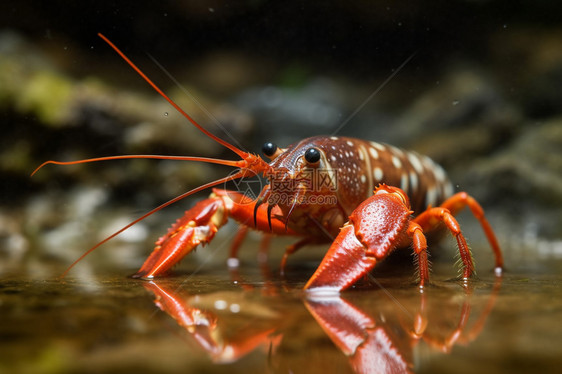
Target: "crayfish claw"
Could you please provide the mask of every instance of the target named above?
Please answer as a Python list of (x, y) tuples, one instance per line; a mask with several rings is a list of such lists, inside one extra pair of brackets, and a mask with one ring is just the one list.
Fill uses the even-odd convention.
[(376, 263), (375, 257), (366, 255), (366, 249), (363, 244), (359, 241), (355, 235), (355, 228), (350, 224), (346, 224), (341, 230), (316, 271), (307, 283), (304, 288), (313, 295), (333, 294), (342, 291), (350, 286), (373, 269)]
[(226, 223), (226, 216), (224, 213), (224, 201), (219, 197), (213, 196), (198, 203), (184, 214), (169, 230), (167, 234), (160, 238), (156, 243), (156, 247), (139, 270), (133, 277), (143, 279), (150, 280), (167, 272), (184, 257), (193, 250), (200, 244), (206, 244), (212, 240), (219, 227)]

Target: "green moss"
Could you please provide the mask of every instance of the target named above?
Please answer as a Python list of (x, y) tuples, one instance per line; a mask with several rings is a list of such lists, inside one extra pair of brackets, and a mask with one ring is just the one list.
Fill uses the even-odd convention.
[(40, 121), (50, 125), (56, 126), (61, 124), (67, 119), (70, 114), (68, 111), (72, 90), (72, 85), (70, 81), (52, 72), (46, 71), (42, 71), (34, 74), (23, 88), (18, 96), (16, 105), (19, 111), (32, 112), (36, 114)]
[(9, 144), (4, 148), (0, 150), (0, 169), (6, 171), (28, 173), (29, 171), (29, 167), (32, 163), (31, 156), (31, 146), (27, 140), (19, 140), (10, 144)]

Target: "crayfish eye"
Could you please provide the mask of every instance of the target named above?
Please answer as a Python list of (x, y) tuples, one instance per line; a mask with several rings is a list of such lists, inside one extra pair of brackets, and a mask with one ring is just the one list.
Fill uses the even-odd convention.
[(313, 164), (317, 163), (320, 159), (321, 155), (320, 151), (316, 148), (309, 148), (305, 153), (304, 155), (305, 159), (308, 163)]
[(262, 151), (265, 156), (270, 157), (274, 156), (278, 149), (278, 146), (275, 144), (271, 142), (265, 142), (262, 147)]

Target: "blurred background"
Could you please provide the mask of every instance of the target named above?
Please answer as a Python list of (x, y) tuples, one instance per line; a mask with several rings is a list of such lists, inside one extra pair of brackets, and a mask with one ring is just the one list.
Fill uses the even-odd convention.
[[(484, 207), (504, 249), (508, 267), (550, 272), (562, 255), (562, 91), (562, 4), (550, 1), (444, 1), (420, 2), (398, 1), (239, 1), (81, 2), (4, 0), (0, 6), (0, 179), (0, 275), (15, 274), (42, 279), (72, 262), (80, 253), (145, 212), (187, 190), (227, 174), (228, 168), (189, 162), (130, 160), (71, 166), (48, 165), (30, 179), (30, 173), (45, 160), (67, 161), (102, 156), (141, 153), (235, 158), (231, 153), (204, 137), (166, 103), (96, 35), (99, 31), (107, 36), (206, 129), (247, 150), (258, 152), (266, 140), (285, 146), (306, 136), (335, 133), (389, 143), (428, 155), (446, 167), (457, 189), (472, 193)], [(152, 247), (152, 243), (189, 207), (190, 202), (180, 202), (140, 223), (105, 246), (80, 265), (81, 273), (111, 268), (136, 270)], [(485, 241), (474, 220), (467, 216), (460, 220), (472, 244)], [(207, 195), (205, 191), (192, 197), (199, 200)]]

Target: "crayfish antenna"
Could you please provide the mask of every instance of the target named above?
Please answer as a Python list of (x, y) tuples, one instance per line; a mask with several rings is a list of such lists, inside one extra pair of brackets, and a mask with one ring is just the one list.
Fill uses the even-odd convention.
[(141, 216), (123, 227), (89, 249), (85, 252), (76, 260), (61, 274), (60, 278), (64, 278), (73, 267), (84, 258), (96, 249), (134, 225), (160, 210), (172, 204), (204, 189), (211, 187), (246, 176), (244, 169), (239, 171), (239, 172), (233, 175), (225, 177), (198, 187), (184, 193), (164, 203)]
[(169, 160), (192, 161), (196, 161), (219, 164), (229, 166), (243, 168), (245, 164), (244, 160), (235, 161), (210, 158), (203, 157), (181, 156), (155, 155), (120, 155), (116, 156), (110, 156), (70, 161), (60, 161), (50, 160), (43, 163), (32, 172), (30, 176), (32, 177), (41, 169), (48, 164), (65, 165), (71, 165), (94, 162), (113, 160), (130, 159), (156, 159)]
[(268, 163), (255, 154), (249, 153), (242, 150), (211, 133), (199, 124), (166, 94), (139, 68), (116, 46), (106, 37), (102, 34), (98, 32), (98, 36), (106, 42), (114, 51), (118, 53), (123, 60), (132, 68), (160, 95), (194, 126), (204, 134), (218, 143), (236, 153), (241, 159), (236, 166), (242, 168), (246, 168), (251, 170), (256, 174), (265, 174), (271, 171), (271, 168)]
[(121, 58), (131, 66), (147, 83), (167, 101), (181, 114), (198, 129), (206, 135), (218, 143), (229, 149), (245, 160), (249, 153), (243, 151), (211, 133), (200, 125), (178, 105), (170, 98), (142, 71), (116, 46), (106, 37), (102, 34), (98, 32), (98, 36), (102, 39), (113, 49), (119, 54)]
[(226, 160), (202, 157), (180, 156), (146, 155), (129, 155), (111, 156), (87, 159), (65, 162), (50, 160), (43, 163), (32, 172), (31, 176), (35, 175), (40, 169), (49, 164), (69, 165), (109, 160), (130, 159), (137, 159), (141, 158), (152, 159), (180, 160), (185, 161), (197, 161), (224, 165), (240, 168), (235, 174), (210, 182), (184, 193), (153, 209), (125, 226), (95, 245), (84, 253), (64, 271), (60, 278), (65, 277), (68, 272), (80, 261), (97, 248), (118, 235), (130, 227), (158, 211), (201, 190), (240, 178), (253, 176), (259, 174), (266, 174), (270, 172), (271, 168), (268, 163), (255, 154), (246, 152), (227, 142), (214, 135), (200, 125), (170, 98), (119, 49), (107, 38), (102, 33), (97, 34), (101, 38), (113, 49), (158, 93), (193, 125), (207, 136), (237, 154), (242, 159), (238, 160)]

